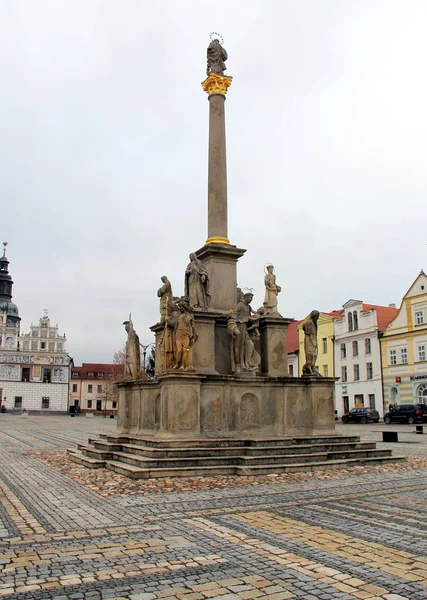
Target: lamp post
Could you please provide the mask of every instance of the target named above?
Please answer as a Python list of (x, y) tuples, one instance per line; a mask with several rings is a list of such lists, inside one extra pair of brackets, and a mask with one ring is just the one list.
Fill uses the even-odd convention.
[(146, 355), (148, 347), (156, 345), (153, 343), (151, 343), (147, 345), (144, 345), (140, 343), (143, 353), (143, 369), (145, 374), (146, 372)]

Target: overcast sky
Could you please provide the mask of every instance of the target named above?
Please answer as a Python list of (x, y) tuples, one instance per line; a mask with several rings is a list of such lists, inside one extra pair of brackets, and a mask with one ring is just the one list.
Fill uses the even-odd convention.
[(254, 309), (263, 302), (263, 264), (273, 261), (282, 290), (278, 307), (283, 316), (301, 318), (314, 308), (326, 311), (340, 308), (350, 297), (379, 305), (398, 302), (426, 262), (427, 69), (426, 0), (169, 0), (0, 0), (0, 155), (1, 241), (7, 241), (14, 294), (26, 333), (48, 307), (50, 317), (68, 337), (67, 349), (76, 362), (108, 362), (127, 339), (122, 323), (131, 311), (142, 344), (154, 341), (149, 326), (159, 320), (157, 292), (163, 273), (170, 277), (175, 294), (183, 294), (183, 281), (189, 253), (201, 247), (207, 236), (207, 178), (208, 100), (199, 83), (204, 79), (210, 31), (220, 31), (229, 56), (226, 73), (234, 78), (226, 100), (229, 219), (230, 242), (248, 250), (238, 265), (238, 284), (255, 289)]

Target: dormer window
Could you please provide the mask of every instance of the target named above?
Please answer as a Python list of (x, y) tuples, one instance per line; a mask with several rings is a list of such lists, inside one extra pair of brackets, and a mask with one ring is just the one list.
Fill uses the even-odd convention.
[(353, 312), (354, 330), (358, 330), (358, 315), (357, 311), (355, 311)]
[(353, 331), (353, 317), (351, 312), (349, 312), (348, 315), (348, 325), (349, 331)]

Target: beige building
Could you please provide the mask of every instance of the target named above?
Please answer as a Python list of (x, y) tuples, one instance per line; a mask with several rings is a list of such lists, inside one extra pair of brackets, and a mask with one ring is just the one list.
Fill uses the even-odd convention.
[(118, 395), (114, 384), (123, 378), (123, 365), (113, 364), (105, 364), (83, 363), (82, 366), (74, 366), (72, 370), (71, 375), (69, 398), (69, 408), (79, 406), (81, 412), (93, 412), (112, 413), (117, 411), (117, 403)]

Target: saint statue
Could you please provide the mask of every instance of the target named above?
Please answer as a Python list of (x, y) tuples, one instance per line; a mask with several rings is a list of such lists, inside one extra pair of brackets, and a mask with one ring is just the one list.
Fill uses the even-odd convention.
[(318, 327), (317, 322), (320, 314), (318, 310), (313, 310), (307, 318), (303, 321), (302, 326), (305, 335), (304, 340), (305, 363), (302, 370), (302, 376), (313, 376), (318, 377), (322, 376), (318, 372), (315, 367), (318, 355), (318, 344), (317, 335)]
[(224, 75), (224, 71), (226, 70), (225, 62), (228, 58), (228, 55), (224, 48), (221, 45), (218, 39), (213, 39), (209, 45), (207, 51), (207, 76), (211, 71), (219, 75)]
[(159, 372), (163, 373), (172, 369), (175, 363), (175, 349), (176, 347), (175, 332), (173, 325), (179, 312), (178, 308), (175, 302), (176, 298), (167, 302), (165, 316), (163, 333), (162, 332), (159, 344), (160, 358), (160, 365)]
[(231, 312), (227, 320), (227, 329), (232, 338), (231, 358), (232, 372), (237, 374), (242, 373), (252, 373), (256, 372), (260, 363), (260, 355), (256, 352), (253, 340), (250, 331), (254, 333), (253, 338), (257, 340), (257, 325), (262, 315), (256, 313), (255, 315), (249, 305), (253, 298), (253, 293), (246, 293), (238, 303), (235, 310)]
[(277, 307), (277, 294), (281, 291), (281, 287), (276, 284), (276, 277), (274, 273), (274, 266), (270, 263), (267, 267), (267, 273), (265, 276), (265, 296), (264, 303), (265, 315), (280, 316)]
[(135, 331), (132, 323), (131, 316), (129, 316), (129, 320), (124, 322), (125, 327), (128, 337), (125, 348), (124, 378), (125, 379), (140, 379), (140, 374), (141, 363), (140, 356), (140, 346), (139, 337)]
[(192, 356), (192, 348), (197, 340), (197, 336), (195, 328), (195, 321), (188, 298), (184, 297), (175, 302), (178, 310), (167, 320), (167, 324), (174, 328), (175, 346), (175, 363), (173, 368), (188, 371), (194, 371)]
[(190, 261), (185, 272), (185, 296), (188, 298), (190, 307), (193, 308), (208, 309), (211, 297), (209, 278), (207, 270), (203, 263), (198, 259), (194, 253), (189, 254)]
[(160, 299), (160, 307), (161, 323), (165, 322), (166, 317), (168, 309), (168, 303), (170, 304), (172, 301), (172, 290), (170, 282), (166, 276), (162, 276), (161, 280), (163, 284), (156, 293)]

